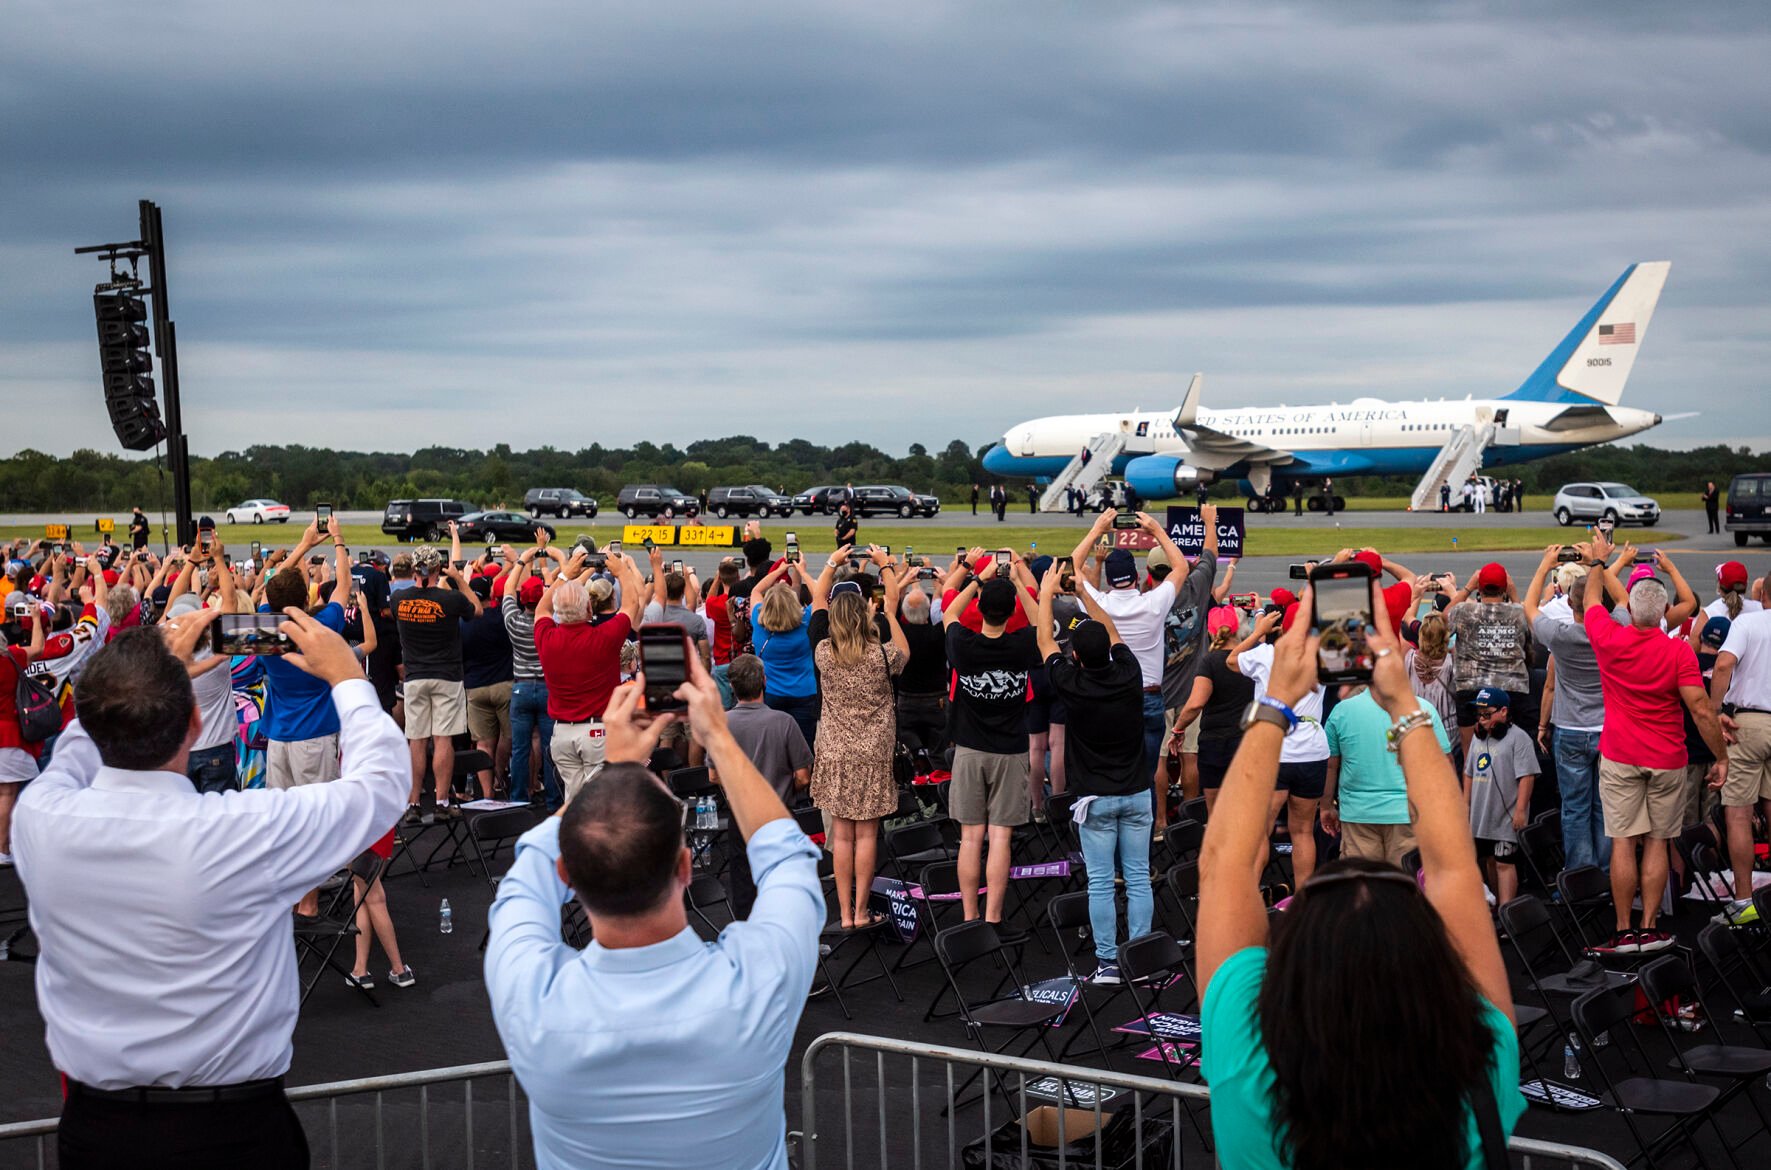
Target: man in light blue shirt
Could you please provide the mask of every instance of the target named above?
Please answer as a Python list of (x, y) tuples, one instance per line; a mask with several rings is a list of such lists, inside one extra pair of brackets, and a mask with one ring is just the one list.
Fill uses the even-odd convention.
[[(1337, 703), (1324, 724), (1330, 754), (1326, 786), (1320, 809), (1324, 831), (1341, 836), (1341, 856), (1400, 863), (1404, 854), (1417, 847), (1409, 815), (1406, 782), (1396, 753), (1390, 749), (1388, 734), (1393, 720), (1367, 690)], [(1435, 707), (1425, 701), (1419, 705), (1430, 717), (1433, 734), (1442, 752), (1450, 752), (1450, 741)]]
[[(688, 721), (719, 774), (758, 889), (752, 913), (706, 944), (687, 925), (683, 896), (692, 874), (684, 805), (644, 766), (673, 715), (650, 719), (637, 711), (644, 678), (616, 689), (605, 714), (607, 764), (595, 782), (584, 786), (561, 813), (523, 836), (491, 910), (486, 976), (495, 1022), (528, 1099), (538, 1167), (728, 1167), (785, 1169), (784, 1065), (817, 963), (819, 935), (827, 915), (814, 847), (730, 735), (715, 683), (691, 654), (691, 681), (676, 692), (688, 705)], [(560, 941), (560, 908), (575, 895), (588, 913), (595, 940), (581, 953)]]

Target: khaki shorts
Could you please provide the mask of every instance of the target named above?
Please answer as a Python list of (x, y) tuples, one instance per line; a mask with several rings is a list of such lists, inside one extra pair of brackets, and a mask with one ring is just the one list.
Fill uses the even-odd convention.
[(603, 723), (593, 720), (585, 723), (556, 723), (549, 751), (562, 785), (564, 802), (569, 803), (583, 785), (593, 779), (603, 766), (606, 741)]
[(1685, 768), (1657, 769), (1615, 762), (1600, 756), (1599, 787), (1606, 835), (1615, 840), (1646, 836), (1658, 839), (1672, 839), (1680, 835), (1685, 802)]
[(1738, 742), (1730, 746), (1728, 752), (1728, 773), (1721, 797), (1723, 805), (1729, 807), (1750, 806), (1760, 800), (1771, 800), (1771, 715), (1744, 711), (1734, 716), (1737, 727)]
[[(1182, 754), (1198, 754), (1199, 746), (1201, 720), (1196, 717), (1183, 734), (1181, 750)], [(1164, 708), (1164, 751), (1171, 739), (1182, 708)]]
[(949, 796), (949, 814), (962, 825), (1016, 826), (1028, 823), (1030, 816), (1028, 780), (1031, 762), (1027, 753), (995, 754), (957, 746), (955, 750)]
[(408, 740), (418, 740), (441, 736), (452, 736), (467, 730), (467, 705), (464, 684), (459, 681), (421, 679), (405, 681), (404, 689), (405, 735)]
[(513, 682), (505, 681), (487, 686), (470, 689), (466, 693), (468, 730), (475, 742), (493, 742), (510, 735), (510, 711)]
[(265, 785), (267, 789), (279, 790), (335, 780), (340, 774), (338, 734), (332, 734), (299, 741), (268, 741), (267, 746)]
[(1341, 821), (1341, 857), (1381, 861), (1400, 866), (1404, 855), (1418, 846), (1412, 824), (1374, 824)]

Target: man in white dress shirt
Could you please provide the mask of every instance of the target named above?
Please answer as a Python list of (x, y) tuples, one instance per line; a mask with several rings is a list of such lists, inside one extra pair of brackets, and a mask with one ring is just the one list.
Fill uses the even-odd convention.
[(289, 906), (381, 837), (400, 818), (410, 777), (406, 745), (342, 637), (293, 608), (282, 627), (298, 648), (289, 661), (330, 684), (342, 727), (341, 779), (287, 790), (198, 794), (186, 777), (186, 760), (202, 726), (185, 665), (218, 610), (179, 615), (156, 629), (128, 630), (90, 660), (75, 691), (76, 719), (62, 735), (52, 765), (26, 789), (18, 804), (14, 838), (19, 873), (30, 897), (30, 922), (41, 943), (36, 985), (50, 1056), (69, 1086), (57, 1141), (63, 1170), (116, 1166), (277, 1170), (309, 1166), (306, 1140), (282, 1089), (300, 1003)]

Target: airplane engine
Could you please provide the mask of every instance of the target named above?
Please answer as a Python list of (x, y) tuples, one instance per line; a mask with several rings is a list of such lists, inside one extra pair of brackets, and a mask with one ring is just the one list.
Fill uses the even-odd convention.
[(1201, 469), (1186, 465), (1179, 455), (1148, 455), (1131, 459), (1126, 466), (1123, 479), (1143, 498), (1149, 500), (1167, 499), (1192, 495), (1199, 483), (1212, 483), (1216, 478), (1216, 472), (1209, 469)]

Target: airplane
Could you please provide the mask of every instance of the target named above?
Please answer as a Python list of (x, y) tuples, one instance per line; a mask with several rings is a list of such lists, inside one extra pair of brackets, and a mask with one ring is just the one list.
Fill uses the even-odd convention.
[(1201, 484), (1238, 479), (1254, 511), (1300, 482), (1368, 475), (1421, 475), (1414, 506), (1437, 505), (1438, 485), (1448, 481), (1457, 496), (1464, 480), (1479, 467), (1522, 462), (1622, 439), (1661, 424), (1663, 415), (1618, 405), (1671, 265), (1666, 261), (1631, 264), (1517, 390), (1498, 398), (1392, 402), (1364, 396), (1344, 405), (1250, 407), (1214, 411), (1199, 406), (1204, 376), (1195, 374), (1178, 409), (1052, 416), (1015, 424), (983, 457), (983, 467), (993, 475), (1049, 481), (1044, 508), (1057, 510), (1066, 486), (1088, 487), (1116, 474), (1143, 499), (1157, 500), (1192, 495)]

